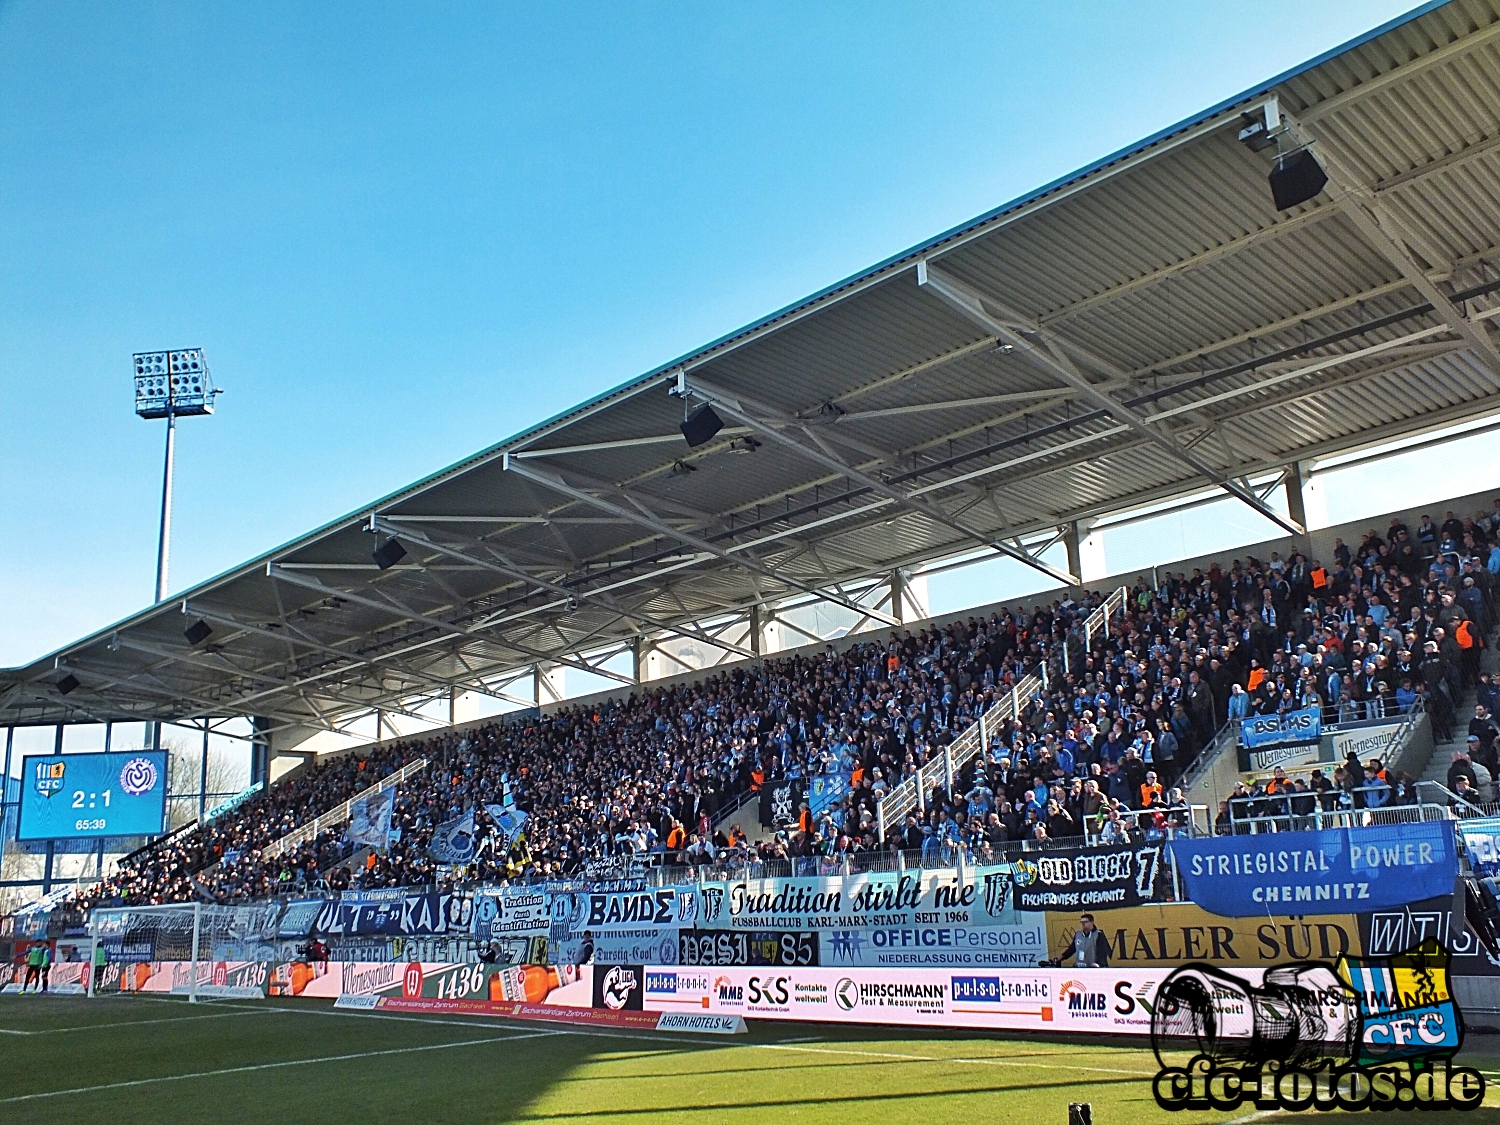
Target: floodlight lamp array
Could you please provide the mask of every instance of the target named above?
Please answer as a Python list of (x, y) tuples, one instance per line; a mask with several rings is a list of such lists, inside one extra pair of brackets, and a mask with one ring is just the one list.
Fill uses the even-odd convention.
[(213, 414), (216, 390), (213, 386), (202, 348), (137, 353), (133, 357), (135, 378), (136, 412), (141, 417), (150, 419), (176, 416)]

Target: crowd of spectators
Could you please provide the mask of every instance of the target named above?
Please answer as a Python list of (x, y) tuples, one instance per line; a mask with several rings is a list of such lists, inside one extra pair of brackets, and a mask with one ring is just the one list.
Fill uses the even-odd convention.
[[(1500, 570), (1500, 506), (1494, 513), (1369, 533), (1355, 550), (1336, 540), (1331, 561), (1310, 558), (1297, 549), (1135, 583), (1104, 633), (1086, 640), (1083, 625), (1105, 595), (1068, 596), (1037, 608), (973, 616), (819, 653), (775, 658), (632, 695), (348, 754), (284, 780), (219, 820), (165, 842), (126, 863), (91, 898), (139, 903), (207, 897), (228, 901), (306, 885), (369, 887), (431, 882), (443, 875), (428, 849), (436, 827), (474, 811), (477, 858), (462, 875), (490, 879), (567, 876), (620, 856), (656, 855), (670, 863), (712, 863), (727, 856), (835, 858), (881, 849), (912, 849), (926, 862), (948, 862), (960, 849), (981, 860), (1009, 849), (1077, 839), (1123, 841), (1187, 825), (1188, 810), (1176, 780), (1228, 721), (1317, 705), (1334, 721), (1383, 717), (1423, 703), (1441, 733), (1451, 729), (1464, 688), (1479, 681), (1479, 648), (1494, 625), (1493, 583)], [(875, 809), (881, 796), (940, 751), (1025, 676), (1043, 669), (1046, 686), (1015, 719), (991, 725), (989, 745), (952, 780), (923, 794), (921, 808), (878, 840)], [(264, 856), (266, 845), (419, 757), (430, 766), (398, 789), (389, 849), (352, 851), (335, 830), (275, 860)], [(754, 845), (740, 829), (715, 830), (717, 815), (729, 801), (777, 780), (831, 773), (848, 777), (848, 793), (815, 816), (807, 804), (784, 830)], [(524, 835), (510, 840), (484, 809), (501, 802), (530, 814)], [(1364, 788), (1352, 772), (1329, 781), (1339, 791)]]
[[(1497, 623), (1496, 580), (1500, 573), (1500, 500), (1493, 511), (1462, 520), (1450, 511), (1440, 526), (1425, 514), (1414, 530), (1395, 518), (1384, 535), (1372, 528), (1355, 550), (1335, 539), (1332, 570), (1295, 554), (1281, 568), (1290, 589), (1281, 601), (1291, 609), (1302, 603), (1296, 638), (1289, 633), (1244, 703), (1233, 702), (1236, 715), (1319, 705), (1324, 723), (1348, 723), (1404, 715), (1419, 705), (1428, 713), (1437, 742), (1451, 742), (1457, 733), (1459, 705), (1470, 687), (1479, 698), (1462, 748), (1455, 751), (1445, 780), (1458, 813), (1494, 796), (1491, 781), (1500, 766), (1494, 708), (1500, 704), (1500, 690), (1481, 669), (1481, 656)], [(1281, 830), (1366, 821), (1374, 810), (1418, 804), (1422, 799), (1417, 779), (1374, 758), (1364, 761), (1353, 755), (1338, 765), (1314, 768), (1304, 777), (1289, 777), (1281, 768), (1251, 785), (1239, 785), (1218, 808), (1217, 831)]]

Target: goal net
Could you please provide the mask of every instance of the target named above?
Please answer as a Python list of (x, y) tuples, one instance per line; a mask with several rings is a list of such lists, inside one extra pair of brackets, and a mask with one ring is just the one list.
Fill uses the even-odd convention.
[(203, 998), (259, 998), (265, 996), (265, 966), (254, 962), (229, 962), (217, 954), (243, 940), (244, 910), (200, 902), (154, 906), (103, 908), (93, 910), (89, 925), (91, 972), (88, 992), (153, 992), (186, 995), (191, 1003)]

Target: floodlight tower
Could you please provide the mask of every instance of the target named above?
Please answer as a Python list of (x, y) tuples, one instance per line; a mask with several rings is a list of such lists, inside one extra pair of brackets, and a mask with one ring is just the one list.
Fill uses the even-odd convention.
[(136, 414), (145, 419), (167, 418), (167, 429), (155, 593), (155, 602), (164, 600), (168, 578), (171, 508), (174, 466), (175, 423), (178, 416), (207, 415), (213, 413), (215, 396), (223, 392), (213, 387), (202, 348), (137, 353), (133, 357), (135, 376)]

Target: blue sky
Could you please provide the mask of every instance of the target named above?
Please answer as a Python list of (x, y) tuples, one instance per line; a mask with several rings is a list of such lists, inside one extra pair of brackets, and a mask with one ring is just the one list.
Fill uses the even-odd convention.
[(133, 416), (129, 355), (144, 348), (202, 345), (225, 394), (218, 415), (181, 424), (171, 588), (182, 589), (954, 224), (1135, 140), (1399, 14), (1409, 3), (1263, 3), (1245, 4), (378, 5), (0, 4), (0, 585), (0, 666), (24, 662), (146, 605), (153, 585), (163, 426)]

